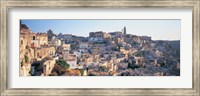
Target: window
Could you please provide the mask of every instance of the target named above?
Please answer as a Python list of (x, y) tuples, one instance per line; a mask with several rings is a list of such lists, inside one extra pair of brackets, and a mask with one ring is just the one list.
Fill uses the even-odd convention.
[(21, 40), (21, 45), (23, 45), (23, 40)]
[(33, 40), (35, 40), (35, 36), (33, 36)]
[(39, 57), (39, 51), (37, 54), (37, 57)]

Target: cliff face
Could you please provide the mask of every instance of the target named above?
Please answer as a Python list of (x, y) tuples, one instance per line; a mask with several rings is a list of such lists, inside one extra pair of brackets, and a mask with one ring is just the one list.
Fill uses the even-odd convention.
[[(30, 60), (34, 59), (34, 49), (30, 48), (29, 44), (28, 46), (29, 39), (26, 38), (26, 36), (20, 33), (20, 68), (21, 66), (20, 71), (20, 76), (27, 76), (31, 75), (29, 73), (31, 69), (31, 63), (32, 61)], [(27, 32), (27, 35), (30, 33), (27, 26), (25, 24), (21, 24), (20, 27), (20, 32), (22, 31)]]
[(22, 72), (23, 73), (19, 72), (22, 73), (19, 75), (23, 76), (27, 76), (30, 75), (29, 72), (31, 69), (31, 63), (34, 58), (34, 49), (30, 48), (27, 46), (26, 46), (24, 50), (21, 46), (20, 44), (20, 62), (21, 60), (20, 64), (22, 68), (20, 68)]

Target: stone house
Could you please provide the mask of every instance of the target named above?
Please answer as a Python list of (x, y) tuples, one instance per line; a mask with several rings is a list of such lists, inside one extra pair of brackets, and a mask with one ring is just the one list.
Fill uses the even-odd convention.
[(55, 56), (56, 51), (55, 47), (51, 46), (49, 48), (49, 56), (51, 57)]
[(86, 52), (88, 52), (89, 45), (88, 42), (81, 42), (79, 45), (79, 51), (83, 53)]
[(151, 37), (147, 36), (142, 36), (141, 35), (140, 40), (150, 41), (151, 39)]
[(101, 66), (105, 66), (107, 69), (108, 65), (108, 62), (106, 61), (99, 61), (98, 65)]
[(56, 38), (52, 38), (50, 42), (49, 40), (49, 44), (52, 45), (56, 46), (57, 47), (61, 46), (62, 42), (60, 39)]
[(145, 58), (143, 57), (135, 57), (136, 65), (143, 66), (144, 66), (145, 62)]
[(74, 69), (77, 68), (77, 60), (76, 55), (72, 54), (64, 54), (63, 59), (64, 60), (70, 65), (70, 69)]
[(111, 37), (111, 35), (107, 33), (102, 31), (97, 31), (99, 32), (90, 32), (89, 35), (89, 41), (97, 42), (98, 41), (102, 41)]
[(62, 50), (65, 50), (70, 51), (71, 47), (71, 45), (69, 44), (62, 44), (61, 46)]
[(48, 35), (45, 33), (37, 33), (37, 38), (40, 46), (41, 45), (48, 45)]
[(51, 57), (55, 56), (55, 50), (56, 52), (55, 47), (49, 46), (41, 46), (40, 48), (36, 48), (35, 51), (35, 58), (43, 59), (43, 58), (47, 57)]
[(37, 37), (36, 33), (31, 33), (30, 36), (31, 44), (31, 48), (35, 48), (40, 47), (39, 42), (37, 38)]

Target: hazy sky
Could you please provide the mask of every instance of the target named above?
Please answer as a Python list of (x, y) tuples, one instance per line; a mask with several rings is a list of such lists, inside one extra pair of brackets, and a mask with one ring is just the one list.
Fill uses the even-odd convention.
[(27, 25), (31, 31), (32, 30), (34, 32), (48, 32), (46, 31), (50, 29), (56, 34), (62, 33), (65, 34), (71, 34), (81, 36), (89, 36), (89, 32), (101, 31), (108, 32), (121, 31), (121, 29), (125, 26), (126, 26), (127, 32), (127, 34), (131, 34), (141, 36), (151, 36), (153, 40), (180, 40), (181, 24), (181, 20), (135, 20), (134, 19), (128, 20), (112, 20), (108, 19), (110, 20), (22, 20), (22, 23)]

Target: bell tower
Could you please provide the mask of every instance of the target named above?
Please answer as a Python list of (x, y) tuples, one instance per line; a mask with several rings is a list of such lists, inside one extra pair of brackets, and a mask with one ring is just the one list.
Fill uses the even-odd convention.
[(126, 27), (124, 25), (124, 28), (122, 30), (125, 35), (126, 33)]

